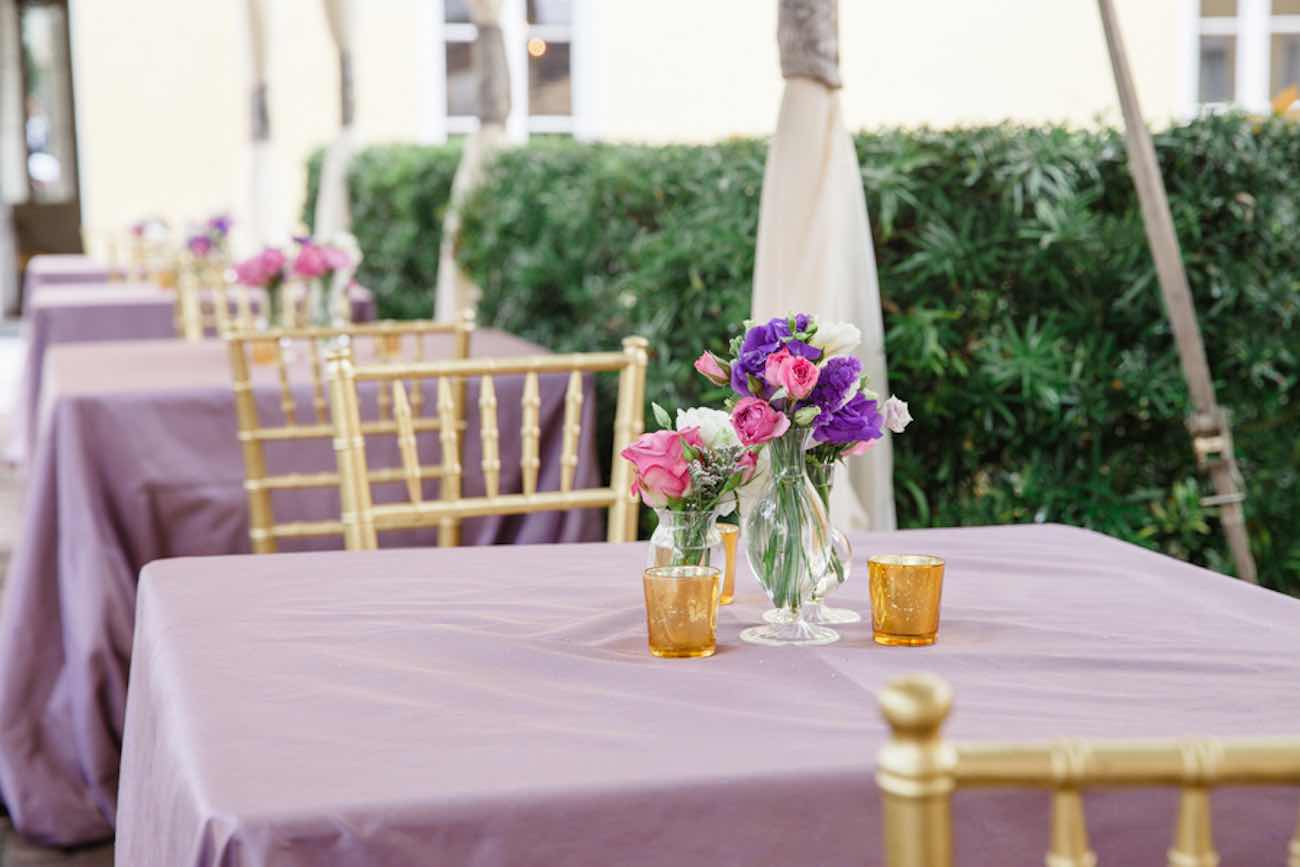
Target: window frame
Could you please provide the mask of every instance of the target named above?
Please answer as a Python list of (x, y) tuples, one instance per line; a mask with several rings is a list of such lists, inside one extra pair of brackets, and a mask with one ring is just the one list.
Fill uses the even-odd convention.
[[(1184, 0), (1183, 16), (1185, 40), (1184, 85), (1182, 98), (1184, 113), (1189, 116), (1232, 108), (1243, 108), (1249, 111), (1264, 112), (1271, 108), (1272, 41), (1275, 35), (1300, 35), (1300, 14), (1272, 14), (1272, 0), (1238, 0), (1236, 16), (1202, 17), (1200, 0)], [(1234, 71), (1235, 93), (1230, 101), (1221, 103), (1201, 103), (1200, 98), (1200, 75), (1201, 41), (1204, 36), (1235, 36), (1236, 65)]]

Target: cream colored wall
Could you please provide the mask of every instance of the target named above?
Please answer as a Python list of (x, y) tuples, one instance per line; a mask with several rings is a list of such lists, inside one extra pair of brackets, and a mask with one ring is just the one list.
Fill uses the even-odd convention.
[[(1002, 120), (1092, 122), (1100, 114), (1118, 123), (1118, 110), (1095, 0), (840, 0), (843, 98), (846, 121), (852, 128), (888, 124), (948, 124)], [(594, 49), (605, 72), (595, 121), (603, 136), (620, 139), (697, 140), (768, 133), (775, 120), (781, 85), (775, 40), (776, 0), (660, 0), (652, 5), (616, 0), (602, 5), (596, 0), (595, 13), (606, 36)], [(1183, 44), (1179, 28), (1184, 0), (1116, 0), (1146, 116), (1164, 120), (1179, 114)]]
[[(248, 227), (249, 76), (244, 2), (199, 3), (194, 0), (134, 0), (128, 5), (92, 0), (78, 0), (73, 7), (74, 45), (85, 225), (93, 231), (119, 228), (145, 215), (162, 214), (178, 225), (225, 209), (234, 213), (238, 226)], [(338, 122), (338, 69), (320, 0), (266, 0), (272, 53), (269, 71), (275, 193), (274, 222), (288, 235), (299, 219), (307, 154), (336, 135)], [(415, 139), (418, 135), (422, 101), (427, 97), (427, 72), (420, 72), (421, 38), (411, 24), (429, 13), (427, 0), (374, 0), (357, 4), (357, 135), (362, 141)], [(241, 233), (236, 244), (249, 247)]]
[[(90, 230), (122, 227), (143, 215), (159, 213), (180, 224), (227, 208), (247, 227), (248, 72), (244, 2), (184, 0), (72, 0), (85, 221)], [(851, 128), (887, 124), (948, 124), (1002, 119), (1091, 121), (1100, 113), (1117, 120), (1113, 88), (1094, 0), (840, 0), (845, 116)], [(766, 135), (774, 122), (781, 90), (775, 35), (775, 0), (576, 0), (581, 75), (575, 100), (584, 113), (577, 125), (582, 136), (657, 141), (705, 141), (733, 135)], [(275, 223), (291, 232), (300, 214), (305, 156), (335, 135), (338, 120), (336, 63), (320, 0), (264, 0), (269, 13), (271, 116), (277, 184)], [(437, 132), (434, 40), (437, 0), (357, 0), (357, 136), (360, 141), (419, 140)], [(1178, 13), (1187, 0), (1116, 0), (1147, 115), (1161, 120), (1178, 114), (1182, 63)]]

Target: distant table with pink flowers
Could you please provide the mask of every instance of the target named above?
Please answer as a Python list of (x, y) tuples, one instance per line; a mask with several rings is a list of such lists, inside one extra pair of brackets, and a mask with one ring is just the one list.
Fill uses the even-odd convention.
[[(175, 293), (148, 283), (74, 283), (44, 286), (27, 299), (23, 325), (25, 356), (14, 401), (9, 439), (4, 448), (4, 458), (13, 463), (22, 463), (34, 452), (33, 445), (38, 434), (44, 359), (51, 346), (73, 343), (176, 338)], [(356, 286), (351, 295), (353, 320), (360, 322), (375, 319), (375, 301), (370, 291)]]
[[(119, 864), (179, 867), (404, 867), (472, 864), (476, 867), (651, 867), (701, 865), (857, 867), (882, 864), (880, 800), (874, 780), (876, 755), (888, 733), (877, 708), (876, 692), (900, 674), (931, 670), (953, 683), (956, 697), (948, 734), (955, 739), (1294, 735), (1300, 718), (1300, 602), (1089, 531), (1051, 525), (908, 531), (854, 536), (856, 571), (833, 600), (864, 612), (867, 555), (926, 551), (948, 561), (940, 641), (929, 648), (884, 648), (871, 643), (869, 622), (841, 627), (842, 641), (818, 649), (741, 645), (739, 630), (758, 621), (768, 602), (742, 563), (736, 604), (720, 610), (718, 654), (700, 660), (661, 660), (648, 655), (641, 581), (645, 544), (413, 550), (171, 560), (148, 565), (141, 577), (120, 789), (116, 851)], [(963, 867), (1042, 863), (1049, 830), (1046, 792), (964, 791), (956, 799), (957, 846)], [(1088, 823), (1101, 864), (1164, 864), (1178, 797), (1176, 790), (1100, 790), (1087, 796)], [(1278, 864), (1296, 820), (1294, 791), (1227, 789), (1214, 793), (1216, 840), (1226, 865)]]

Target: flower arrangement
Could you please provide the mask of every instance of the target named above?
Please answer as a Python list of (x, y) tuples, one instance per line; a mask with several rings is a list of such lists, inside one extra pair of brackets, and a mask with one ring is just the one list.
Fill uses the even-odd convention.
[[(825, 322), (803, 313), (745, 324), (745, 331), (731, 340), (728, 359), (706, 351), (695, 361), (695, 369), (716, 385), (731, 387), (730, 419), (740, 444), (767, 447), (773, 479), (765, 484), (761, 500), (746, 518), (746, 542), (754, 570), (778, 607), (788, 609), (796, 622), (803, 597), (824, 574), (834, 574), (842, 580), (844, 569), (830, 542), (831, 529), (826, 514), (829, 497), (829, 472), (825, 473), (814, 497), (807, 496), (809, 467), (827, 467), (844, 458), (865, 452), (889, 430), (901, 432), (910, 419), (906, 403), (893, 397), (884, 403), (870, 390), (859, 359), (850, 354), (862, 340), (859, 330), (850, 323)], [(760, 639), (804, 643), (828, 640), (798, 621), (783, 635), (777, 626)]]
[(227, 251), (230, 230), (233, 222), (229, 215), (223, 214), (218, 214), (209, 219), (199, 230), (191, 232), (186, 241), (186, 247), (195, 258), (202, 259), (206, 258), (214, 252), (223, 256)]
[(304, 281), (311, 289), (312, 321), (319, 326), (332, 326), (337, 308), (356, 268), (362, 260), (362, 254), (355, 238), (348, 233), (340, 233), (327, 242), (318, 241), (304, 236), (295, 237), (297, 248), (290, 268), (292, 275)]
[(262, 288), (266, 293), (268, 305), (267, 320), (273, 324), (279, 324), (282, 316), (282, 288), (286, 278), (286, 256), (279, 248), (268, 246), (255, 256), (238, 263), (234, 267), (236, 278), (242, 285), (252, 288)]
[(669, 552), (655, 561), (660, 565), (707, 565), (707, 550), (713, 543), (715, 518), (730, 513), (737, 506), (739, 489), (751, 479), (758, 459), (757, 450), (741, 443), (726, 412), (706, 407), (678, 410), (675, 423), (661, 406), (652, 404), (654, 416), (663, 429), (643, 434), (620, 454), (634, 466), (634, 479), (630, 490), (660, 514), (660, 526), (652, 540), (652, 550)]

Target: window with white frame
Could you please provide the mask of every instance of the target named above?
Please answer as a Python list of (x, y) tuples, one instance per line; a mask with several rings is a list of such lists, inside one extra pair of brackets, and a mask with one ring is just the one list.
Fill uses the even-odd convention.
[(1196, 80), (1195, 85), (1196, 103), (1202, 107), (1237, 105), (1253, 110), (1265, 109), (1291, 86), (1300, 87), (1300, 0), (1193, 0), (1197, 6)]
[[(573, 134), (574, 128), (573, 48), (574, 36), (574, 0), (504, 0), (502, 7), (502, 33), (510, 65), (511, 113), (506, 126), (518, 134)], [(478, 34), (470, 13), (469, 0), (441, 0), (444, 61), (442, 70), (445, 98), (445, 131), (452, 135), (468, 133), (477, 127), (478, 95), (473, 65), (473, 46)]]

